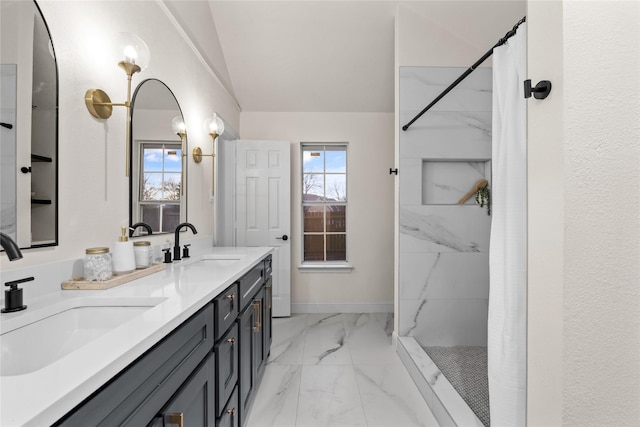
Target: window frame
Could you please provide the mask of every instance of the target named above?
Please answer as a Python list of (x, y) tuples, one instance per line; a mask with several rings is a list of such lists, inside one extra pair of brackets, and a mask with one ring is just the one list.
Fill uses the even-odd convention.
[[(346, 142), (300, 142), (300, 169), (299, 182), (301, 186), (300, 193), (300, 209), (299, 207), (301, 236), (300, 245), (300, 261), (299, 270), (310, 272), (350, 272), (353, 268), (349, 261), (350, 257), (349, 250), (350, 218), (349, 199), (349, 144)], [(312, 149), (322, 150), (324, 154), (325, 152), (338, 148), (345, 153), (345, 188), (346, 196), (344, 201), (304, 201), (304, 182), (305, 178), (304, 161), (304, 154)], [(323, 210), (323, 232), (305, 232), (305, 217), (304, 212), (306, 206), (344, 206), (346, 211), (345, 214), (345, 232), (328, 232), (326, 221), (326, 210)], [(305, 235), (320, 235), (324, 236), (323, 253), (324, 260), (304, 260), (305, 248)], [(329, 235), (345, 235), (345, 260), (326, 260), (327, 253), (326, 238)], [(324, 193), (326, 196), (326, 175), (338, 174), (336, 172), (330, 173), (326, 173), (326, 153), (323, 156), (324, 161), (322, 174), (323, 180)]]
[[(144, 177), (146, 171), (144, 165), (144, 157), (145, 149), (151, 149), (170, 150), (175, 149), (179, 151), (181, 156), (183, 156), (181, 142), (157, 140), (138, 141), (140, 154), (138, 161), (139, 161), (136, 204), (136, 208), (138, 211), (138, 218), (142, 218), (142, 211), (144, 206), (159, 206), (159, 230), (154, 230), (154, 233), (162, 234), (171, 232), (174, 230), (163, 230), (162, 228), (164, 211), (162, 207), (168, 205), (177, 207), (181, 215), (182, 212), (183, 193), (179, 193), (179, 198), (175, 200), (169, 200), (165, 199), (159, 200), (143, 200), (142, 195), (143, 195)], [(183, 182), (184, 174), (184, 164), (180, 161), (180, 188), (184, 188), (185, 183)], [(152, 173), (162, 173), (162, 182), (166, 173), (164, 155), (163, 156), (162, 171), (152, 171)], [(168, 172), (173, 174), (177, 172)]]

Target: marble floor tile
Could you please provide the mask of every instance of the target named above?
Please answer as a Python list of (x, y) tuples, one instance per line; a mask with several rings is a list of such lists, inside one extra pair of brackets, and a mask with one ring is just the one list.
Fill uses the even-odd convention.
[(386, 365), (359, 365), (354, 367), (359, 389), (368, 426), (390, 427), (437, 426), (437, 422), (421, 396), (416, 391), (416, 387), (403, 364), (394, 363)]
[(353, 364), (370, 363), (384, 364), (400, 362), (391, 344), (391, 336), (390, 331), (386, 329), (389, 319), (392, 325), (393, 321), (391, 315), (387, 315), (388, 319), (375, 314), (368, 314), (343, 314), (346, 332), (346, 343), (349, 347)]
[(298, 403), (298, 398), (300, 387), (301, 365), (268, 365), (265, 369), (265, 373), (257, 391), (256, 397), (247, 421), (247, 426), (258, 427), (295, 427)]
[(393, 314), (384, 313), (368, 314), (306, 314), (273, 320), (273, 343), (269, 360), (263, 379), (258, 389), (245, 427), (349, 427), (353, 426), (438, 427), (436, 420), (392, 347)]
[(353, 366), (349, 365), (327, 365), (323, 366), (303, 366), (302, 371), (297, 416), (297, 425), (309, 427), (346, 427), (367, 426)]
[(348, 365), (352, 364), (351, 354), (349, 350), (349, 346), (345, 341), (346, 336), (345, 327), (342, 314), (319, 315), (315, 314), (309, 314), (308, 319), (304, 342), (303, 364), (308, 365)]
[(302, 360), (304, 347), (304, 341), (307, 324), (307, 314), (295, 314), (288, 318), (279, 318), (273, 319), (273, 325), (272, 329), (273, 333), (271, 350), (270, 355), (268, 360), (268, 364), (281, 364), (285, 365), (296, 364), (302, 364)]

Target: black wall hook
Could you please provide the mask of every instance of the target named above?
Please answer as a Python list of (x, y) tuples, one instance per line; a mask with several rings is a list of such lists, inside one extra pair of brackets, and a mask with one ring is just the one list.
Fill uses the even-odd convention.
[(544, 99), (548, 96), (551, 91), (552, 86), (551, 82), (547, 80), (543, 80), (537, 83), (537, 84), (533, 89), (531, 86), (531, 80), (529, 79), (524, 81), (524, 97), (529, 99), (532, 95), (537, 99)]

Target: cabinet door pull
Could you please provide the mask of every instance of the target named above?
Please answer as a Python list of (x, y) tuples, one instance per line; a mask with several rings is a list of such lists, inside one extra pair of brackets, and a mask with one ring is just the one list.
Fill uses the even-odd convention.
[(173, 413), (167, 415), (167, 419), (168, 423), (172, 424), (176, 424), (180, 427), (184, 427), (183, 424), (183, 413)]
[(231, 345), (235, 344), (236, 340), (236, 338), (234, 337), (227, 339), (227, 342), (231, 344)]
[(266, 286), (265, 288), (267, 295), (267, 309), (271, 309), (272, 307), (272, 286)]
[(234, 414), (235, 416), (236, 410), (235, 408), (231, 408), (227, 410), (227, 413), (233, 416)]
[(230, 301), (230, 305), (232, 310), (234, 309), (234, 302), (236, 297), (235, 293), (233, 293), (226, 296), (226, 298)]
[(260, 301), (255, 301), (251, 304), (254, 309), (256, 313), (256, 320), (253, 327), (253, 332), (259, 332), (261, 328), (261, 306)]

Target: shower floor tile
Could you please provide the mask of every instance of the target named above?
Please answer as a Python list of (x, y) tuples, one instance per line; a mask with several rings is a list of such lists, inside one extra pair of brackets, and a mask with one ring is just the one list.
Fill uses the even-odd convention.
[(475, 346), (432, 347), (426, 345), (425, 351), (470, 408), (478, 417), (485, 426), (490, 426), (489, 401), (487, 369), (487, 347)]

